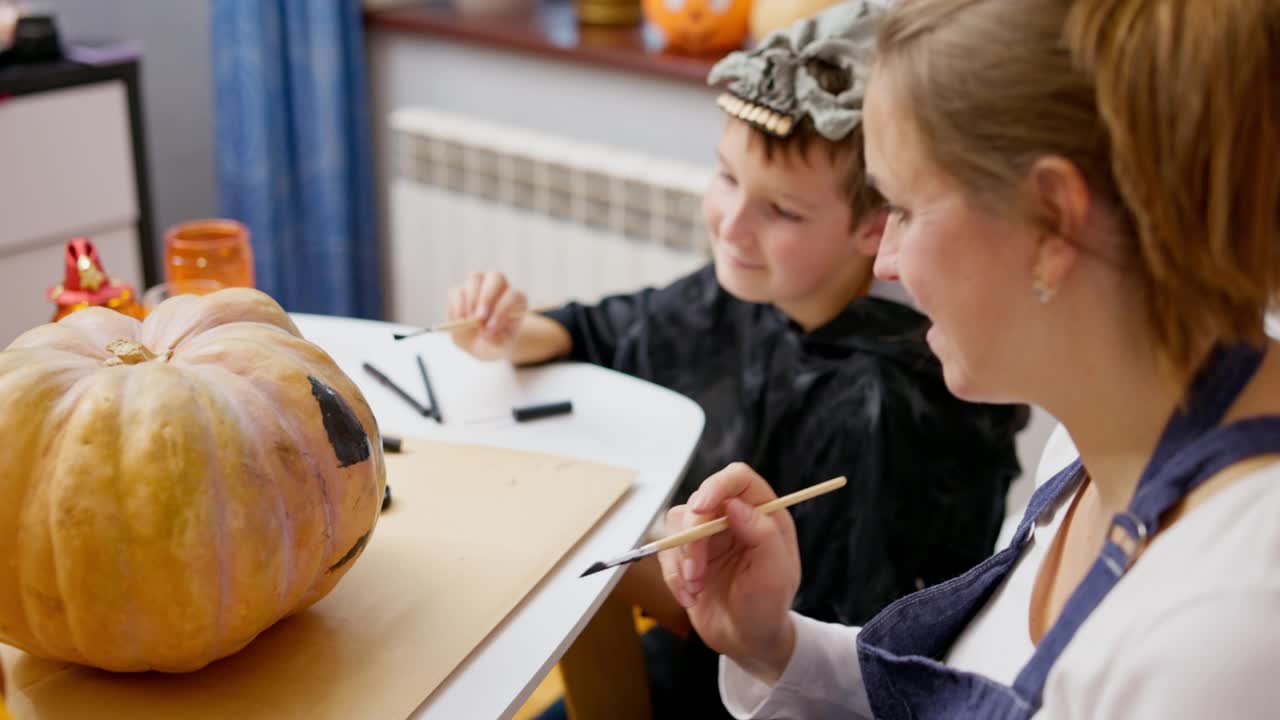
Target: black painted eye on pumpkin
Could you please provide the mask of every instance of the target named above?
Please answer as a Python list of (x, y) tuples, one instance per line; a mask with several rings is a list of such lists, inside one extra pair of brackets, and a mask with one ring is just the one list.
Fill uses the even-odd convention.
[(335, 389), (313, 376), (308, 376), (311, 385), (312, 393), (319, 406), (323, 424), (338, 461), (338, 467), (347, 467), (367, 460), (370, 456), (370, 444), (366, 433), (359, 419), (351, 408)]

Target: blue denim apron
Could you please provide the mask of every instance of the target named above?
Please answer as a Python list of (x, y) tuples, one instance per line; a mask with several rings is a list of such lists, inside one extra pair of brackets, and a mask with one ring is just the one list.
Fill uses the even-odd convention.
[(1085, 473), (1078, 459), (1036, 491), (1010, 546), (960, 577), (903, 598), (886, 608), (864, 627), (858, 637), (858, 657), (874, 716), (887, 720), (966, 718), (1025, 720), (1038, 711), (1047, 674), (1080, 625), (1128, 569), (1147, 538), (1157, 531), (1161, 516), (1199, 484), (1227, 466), (1256, 455), (1280, 452), (1280, 416), (1254, 418), (1219, 427), (1222, 417), (1260, 365), (1264, 351), (1247, 345), (1216, 349), (1194, 379), (1184, 404), (1173, 414), (1141, 478), (1128, 509), (1115, 516), (1102, 551), (1010, 688), (975, 673), (953, 670), (942, 662), (953, 643), (1010, 573), (1031, 536), (1034, 522), (1077, 489)]

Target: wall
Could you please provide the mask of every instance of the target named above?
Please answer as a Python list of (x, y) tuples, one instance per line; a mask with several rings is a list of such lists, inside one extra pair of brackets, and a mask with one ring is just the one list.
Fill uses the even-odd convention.
[(723, 116), (714, 104), (715, 92), (707, 87), (687, 82), (429, 38), (424, 36), (372, 31), (366, 35), (375, 126), (384, 130), (386, 113), (400, 107), (418, 105), (474, 115), (493, 121), (708, 165), (712, 163)]
[(387, 249), (389, 180), (395, 172), (388, 112), (405, 107), (425, 107), (479, 117), (485, 120), (690, 162), (709, 167), (713, 165), (715, 146), (724, 121), (711, 89), (696, 84), (417, 36), (375, 31), (366, 35), (379, 208), (384, 263), (393, 262)]
[(43, 3), (57, 15), (63, 39), (79, 37), (108, 37), (131, 41), (143, 49), (142, 79), (156, 243), (160, 243), (164, 229), (177, 222), (217, 214), (217, 206), (213, 146), (213, 112), (208, 0), (59, 0)]

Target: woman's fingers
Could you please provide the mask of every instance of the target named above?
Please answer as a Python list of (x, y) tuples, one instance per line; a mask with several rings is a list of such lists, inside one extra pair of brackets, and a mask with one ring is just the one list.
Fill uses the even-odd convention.
[[(730, 532), (747, 548), (755, 548), (774, 538), (779, 530), (773, 517), (755, 511), (754, 507), (736, 498), (730, 498), (726, 504), (725, 515), (729, 522)], [(778, 514), (786, 510), (777, 510)]]
[[(658, 557), (663, 579), (678, 603), (685, 608), (691, 608), (696, 602), (696, 598), (688, 591), (683, 578), (681, 567), (684, 557), (684, 547), (659, 552)], [(670, 531), (677, 531), (684, 528), (684, 516), (687, 510), (686, 506), (674, 506), (667, 512), (666, 528)]]
[(776, 494), (761, 476), (743, 462), (730, 465), (707, 479), (689, 499), (689, 510), (683, 516), (685, 528), (727, 515), (729, 507), (736, 507), (740, 517), (736, 527), (731, 523), (732, 532), (718, 534), (707, 541), (686, 546), (686, 551), (680, 569), (687, 590), (696, 595), (703, 588), (709, 560), (727, 551), (735, 540), (743, 541), (752, 547), (766, 540), (773, 528), (767, 519), (758, 524), (751, 519), (754, 507), (776, 498)]
[(708, 478), (690, 498), (687, 505), (673, 507), (667, 514), (666, 531), (671, 534), (725, 516), (729, 521), (731, 530), (659, 554), (664, 578), (681, 604), (689, 608), (711, 580), (707, 570), (711, 561), (735, 550), (735, 546), (749, 550), (771, 541), (782, 539), (788, 534), (787, 519), (755, 513), (755, 507), (776, 498), (776, 494), (760, 475), (743, 463), (735, 463)]
[(722, 507), (729, 498), (738, 498), (753, 506), (765, 503), (777, 497), (767, 482), (745, 463), (735, 462), (709, 477), (689, 499), (688, 504), (693, 511), (702, 514), (713, 514), (717, 516), (723, 514)]
[[(713, 553), (720, 555), (728, 538), (724, 532), (683, 546), (684, 556), (680, 562), (680, 571), (687, 591), (694, 596), (700, 593), (705, 587), (708, 562)], [(681, 530), (715, 520), (720, 515), (716, 512), (706, 514), (686, 511), (682, 519)]]

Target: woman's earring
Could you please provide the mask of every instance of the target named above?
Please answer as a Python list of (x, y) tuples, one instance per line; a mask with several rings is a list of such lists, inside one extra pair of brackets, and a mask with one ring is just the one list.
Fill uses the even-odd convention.
[(1056, 290), (1050, 286), (1041, 279), (1038, 278), (1033, 281), (1033, 289), (1036, 294), (1039, 301), (1043, 304), (1048, 304), (1054, 297)]

